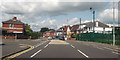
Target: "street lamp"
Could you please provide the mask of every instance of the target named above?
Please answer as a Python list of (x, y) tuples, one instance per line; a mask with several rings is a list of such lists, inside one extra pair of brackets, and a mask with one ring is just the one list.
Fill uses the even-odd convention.
[(92, 10), (92, 8), (91, 6), (90, 9), (92, 11), (93, 15), (93, 34), (95, 31), (94, 32), (95, 27), (94, 29), (95, 23), (95, 11)]
[(115, 12), (114, 1), (113, 2), (113, 46), (115, 46), (115, 24), (114, 26), (115, 22)]
[[(95, 12), (92, 8), (91, 6), (90, 9), (92, 11), (93, 15), (93, 39), (94, 39), (94, 34), (95, 30), (94, 32), (95, 27), (94, 29), (95, 23)], [(93, 41), (94, 41), (94, 40), (93, 40)]]

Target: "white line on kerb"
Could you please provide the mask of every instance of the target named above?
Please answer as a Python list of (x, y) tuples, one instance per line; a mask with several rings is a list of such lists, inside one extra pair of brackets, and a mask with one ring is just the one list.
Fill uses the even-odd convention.
[(42, 49), (38, 51), (31, 56), (30, 55), (31, 58), (38, 54), (38, 53), (42, 51)]
[(115, 50), (110, 48), (104, 47), (105, 48), (109, 50), (117, 51), (119, 50)]
[(72, 44), (71, 47), (75, 48)]
[(84, 53), (82, 51), (78, 50), (78, 52), (79, 52), (85, 56), (85, 57), (89, 58), (89, 56), (88, 56)]
[(45, 49), (48, 45), (48, 44), (44, 47)]

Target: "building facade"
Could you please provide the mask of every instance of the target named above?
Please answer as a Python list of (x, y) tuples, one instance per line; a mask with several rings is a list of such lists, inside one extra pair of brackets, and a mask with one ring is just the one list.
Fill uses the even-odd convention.
[(6, 30), (7, 34), (4, 35), (6, 36), (16, 36), (17, 38), (17, 35), (20, 35), (24, 33), (24, 23), (19, 20), (17, 20), (17, 17), (13, 17), (15, 18), (5, 21), (2, 22), (2, 28)]

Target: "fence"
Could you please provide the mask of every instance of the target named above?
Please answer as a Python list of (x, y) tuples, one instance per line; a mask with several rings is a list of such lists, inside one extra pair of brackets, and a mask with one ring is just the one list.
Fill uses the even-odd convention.
[[(77, 34), (76, 40), (77, 38), (77, 40), (86, 41), (96, 42), (103, 43), (112, 44), (113, 42), (113, 35), (112, 34), (108, 34), (98, 33), (84, 33), (80, 34)], [(116, 45), (120, 45), (120, 35), (116, 35)]]

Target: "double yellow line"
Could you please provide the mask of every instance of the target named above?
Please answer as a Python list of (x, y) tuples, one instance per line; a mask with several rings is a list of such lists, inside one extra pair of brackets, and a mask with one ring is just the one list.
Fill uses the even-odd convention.
[(15, 54), (7, 57), (2, 60), (9, 60), (14, 58), (18, 56), (31, 50), (34, 49), (34, 46), (23, 44), (19, 44), (22, 45), (26, 46), (30, 47), (30, 48), (21, 52)]

